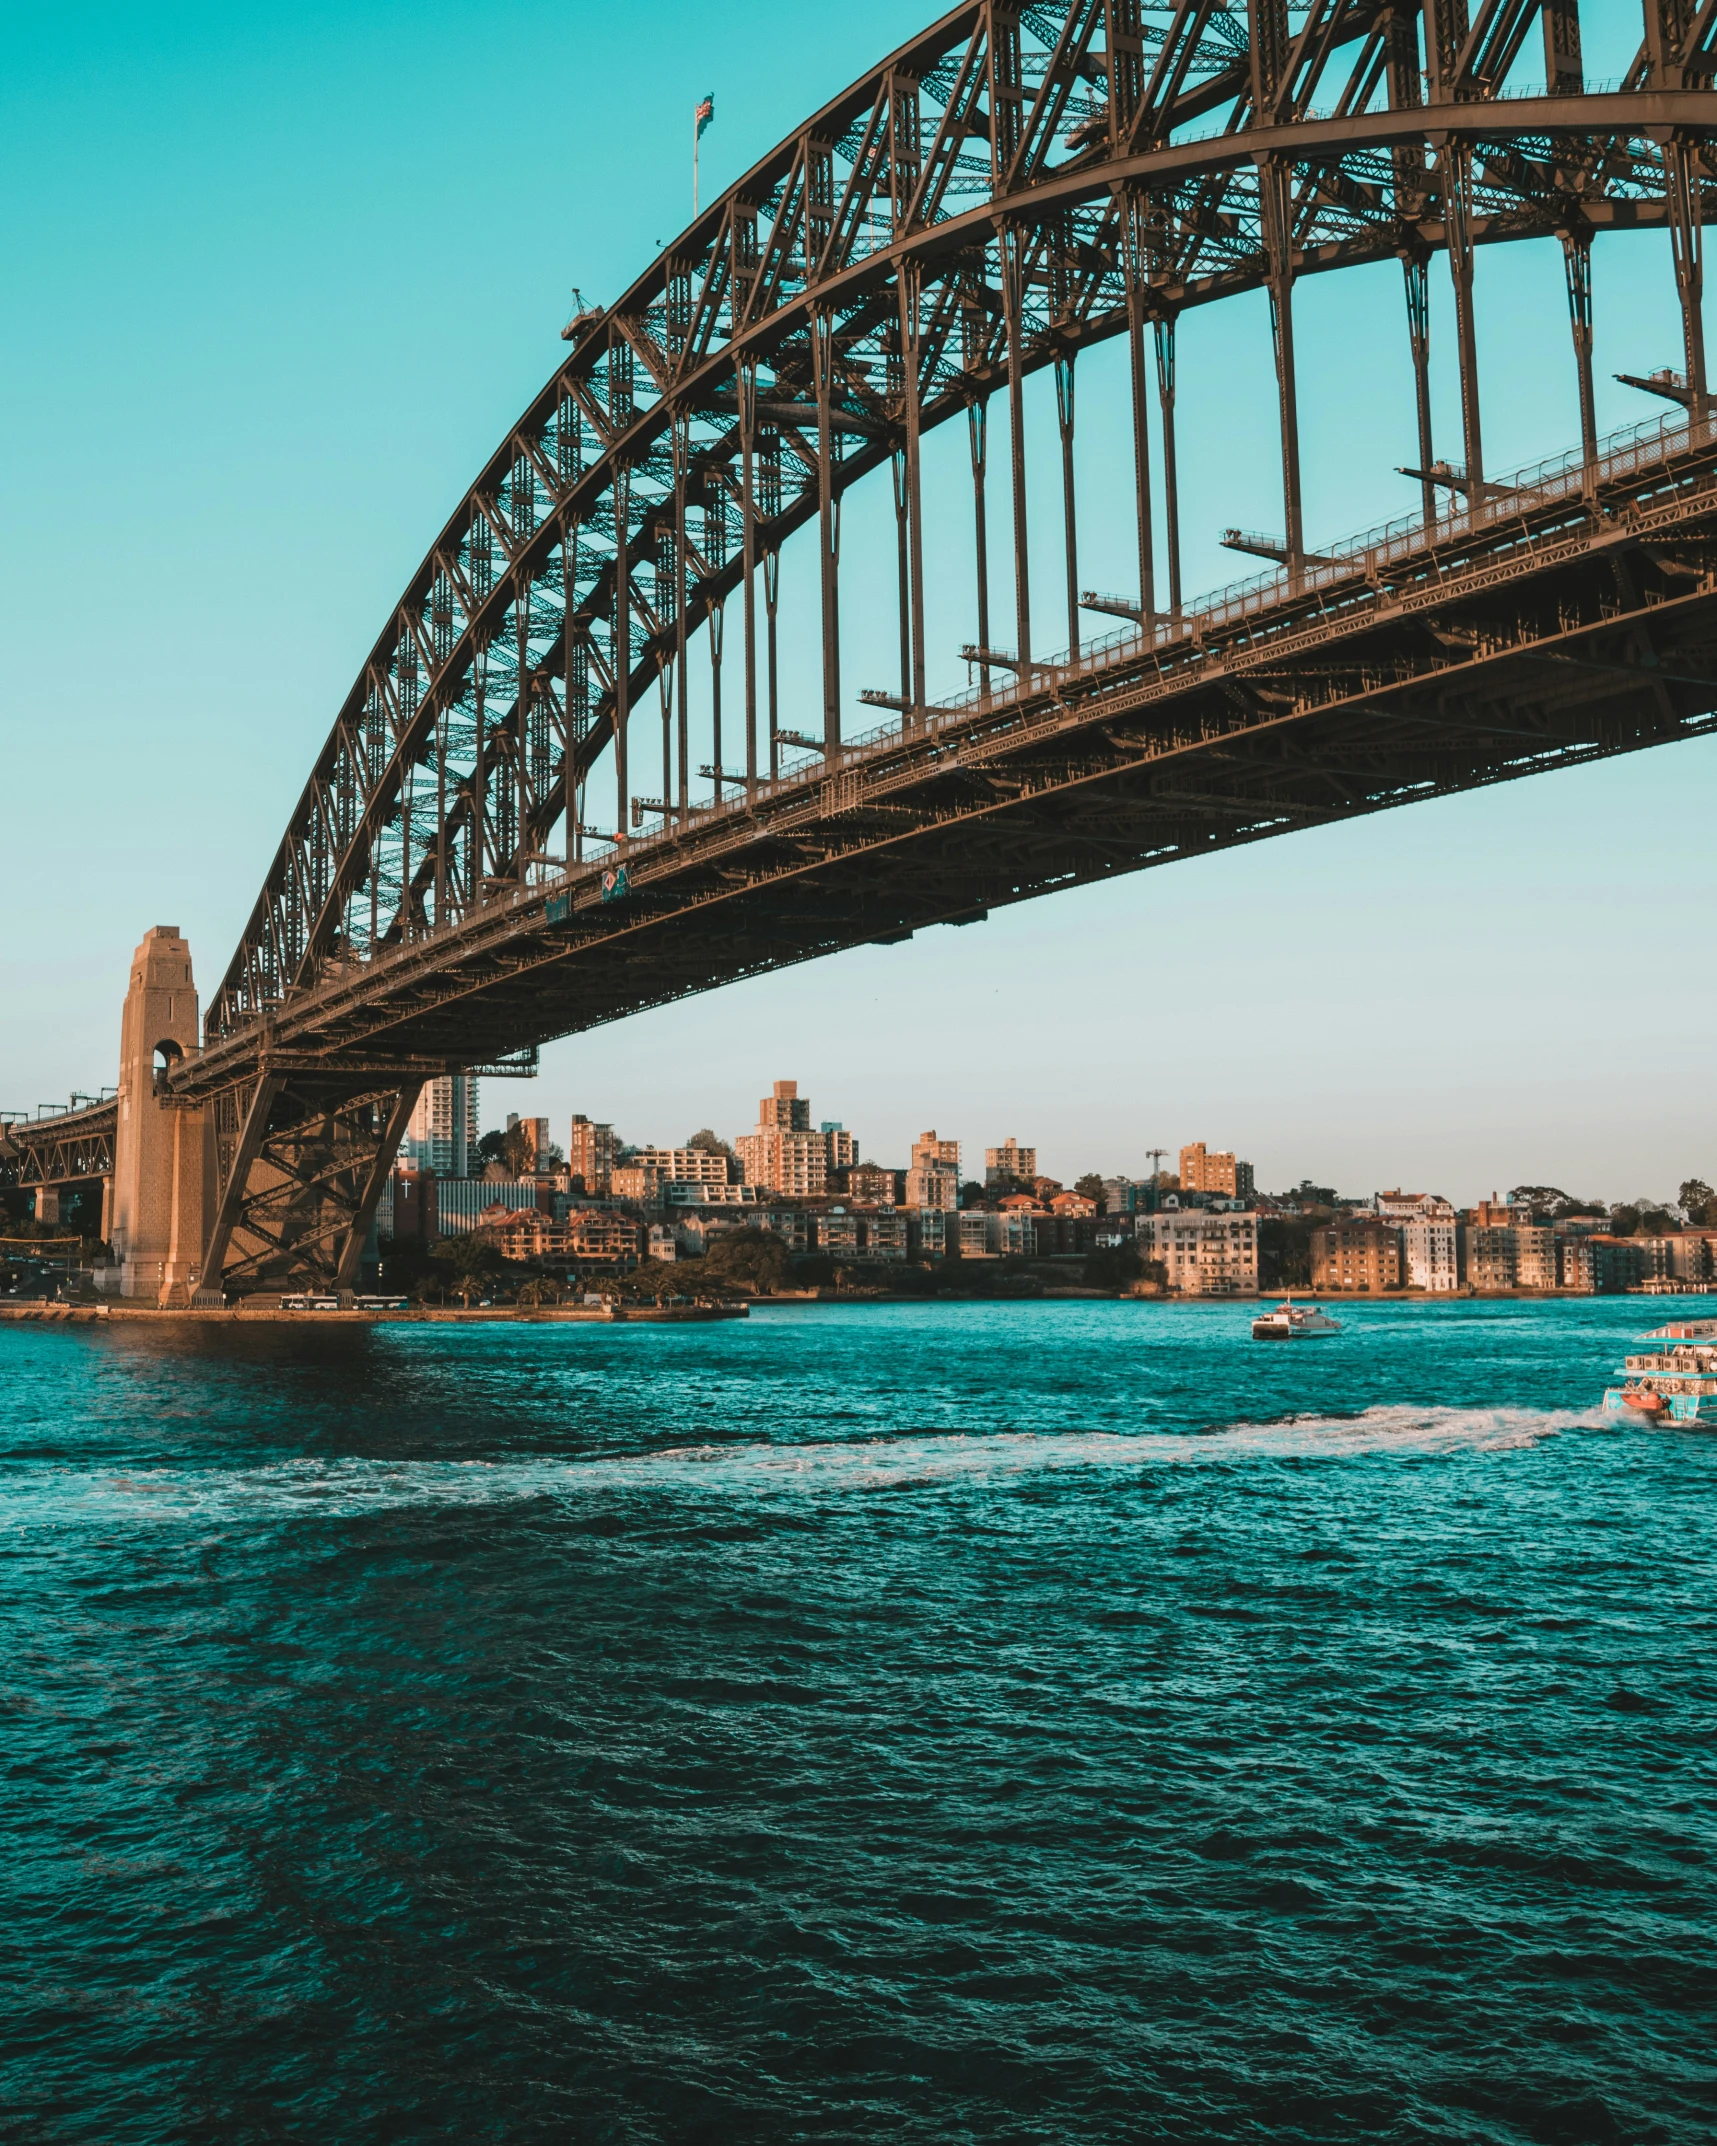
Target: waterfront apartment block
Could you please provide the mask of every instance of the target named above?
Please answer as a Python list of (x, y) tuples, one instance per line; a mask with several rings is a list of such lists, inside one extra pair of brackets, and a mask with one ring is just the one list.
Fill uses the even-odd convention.
[(612, 1172), (618, 1160), (619, 1146), (611, 1123), (592, 1121), (582, 1113), (572, 1116), (567, 1151), (567, 1166), (574, 1186), (594, 1195), (606, 1195), (610, 1189)]
[(1251, 1202), (1255, 1190), (1253, 1165), (1238, 1160), (1234, 1152), (1209, 1152), (1204, 1143), (1198, 1142), (1182, 1147), (1179, 1158), (1180, 1187), (1183, 1193), (1205, 1194)]
[(1034, 1146), (1021, 1145), (1013, 1135), (1003, 1142), (985, 1150), (985, 1182), (988, 1187), (1010, 1180), (1025, 1184), (1032, 1184), (1037, 1174), (1037, 1152)]
[(1401, 1232), (1394, 1226), (1371, 1218), (1335, 1221), (1310, 1233), (1311, 1286), (1321, 1291), (1372, 1293), (1400, 1290), (1402, 1279)]
[(1402, 1260), (1407, 1286), (1431, 1293), (1453, 1293), (1460, 1287), (1459, 1258), (1459, 1226), (1451, 1212), (1447, 1218), (1427, 1216), (1401, 1224)]
[(1218, 1297), (1257, 1295), (1259, 1283), (1257, 1215), (1250, 1212), (1213, 1212), (1191, 1209), (1139, 1215), (1135, 1224), (1137, 1248), (1146, 1259), (1160, 1261), (1166, 1269), (1170, 1292), (1179, 1295)]
[[(1552, 1228), (1490, 1221), (1471, 1225), (1465, 1231), (1465, 1279), (1468, 1287), (1478, 1292), (1521, 1289), (1555, 1289), (1561, 1285), (1561, 1266), (1557, 1234)], [(1497, 1211), (1493, 1203), (1481, 1203), (1481, 1210)]]

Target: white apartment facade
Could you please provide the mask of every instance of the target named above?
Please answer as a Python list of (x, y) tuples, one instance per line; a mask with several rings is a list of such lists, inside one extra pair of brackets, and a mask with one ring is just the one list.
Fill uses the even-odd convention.
[(1174, 1295), (1222, 1297), (1256, 1296), (1259, 1286), (1257, 1213), (1189, 1209), (1142, 1214), (1136, 1218), (1136, 1243), (1144, 1259), (1161, 1261), (1167, 1273), (1167, 1286)]
[(1380, 1219), (1397, 1225), (1401, 1230), (1403, 1278), (1407, 1287), (1433, 1293), (1453, 1293), (1460, 1288), (1459, 1224), (1454, 1206), (1440, 1195), (1394, 1190), (1374, 1194), (1372, 1205)]

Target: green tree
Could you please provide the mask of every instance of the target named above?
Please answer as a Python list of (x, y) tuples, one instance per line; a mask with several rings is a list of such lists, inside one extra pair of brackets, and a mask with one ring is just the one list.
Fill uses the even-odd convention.
[(1095, 1173), (1087, 1173), (1076, 1180), (1073, 1188), (1075, 1192), (1093, 1201), (1099, 1214), (1106, 1213), (1106, 1197), (1103, 1179)]
[(1261, 1286), (1266, 1289), (1309, 1287), (1311, 1280), (1310, 1240), (1312, 1223), (1300, 1217), (1267, 1216), (1259, 1222), (1258, 1241)]
[(705, 1127), (698, 1130), (688, 1137), (685, 1143), (687, 1148), (721, 1155), (727, 1159), (730, 1181), (742, 1182), (742, 1173), (735, 1150), (730, 1143), (715, 1133), (711, 1128)]
[(1125, 1288), (1143, 1275), (1145, 1263), (1136, 1245), (1125, 1244), (1117, 1247), (1098, 1247), (1087, 1256), (1082, 1270), (1085, 1286), (1118, 1289)]
[(535, 1151), (529, 1136), (520, 1125), (504, 1131), (492, 1130), (483, 1135), (477, 1144), (477, 1155), (485, 1162), (499, 1162), (515, 1177), (524, 1173), (534, 1163)]
[(444, 1241), (437, 1249), (436, 1258), (448, 1271), (447, 1292), (459, 1298), (467, 1308), (490, 1290), (503, 1271), (503, 1260), (497, 1247), (480, 1233), (471, 1233)]
[(1705, 1226), (1717, 1226), (1717, 1194), (1709, 1184), (1695, 1177), (1683, 1182), (1678, 1191), (1678, 1202), (1689, 1223)]
[(787, 1246), (776, 1232), (755, 1226), (722, 1232), (710, 1240), (702, 1264), (706, 1278), (763, 1294), (773, 1293), (787, 1281), (790, 1257)]

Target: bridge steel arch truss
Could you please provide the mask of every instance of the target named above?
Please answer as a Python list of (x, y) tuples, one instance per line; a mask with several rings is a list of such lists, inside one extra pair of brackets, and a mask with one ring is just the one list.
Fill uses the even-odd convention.
[[(206, 1020), (204, 1055), (172, 1075), (185, 1092), (222, 1093), (223, 1230), (264, 1197), (246, 1171), (292, 1131), (256, 1099), (309, 1094), (328, 1124), (351, 1098), (375, 1167), (336, 1140), (345, 1222), (283, 1221), (247, 1239), (257, 1275), (283, 1273), (291, 1244), (332, 1243), (324, 1265), (344, 1274), (405, 1099), (430, 1073), (486, 1055), (490, 1046), (435, 1011), (503, 995), (523, 902), (533, 931), (590, 906), (597, 873), (625, 864), (634, 883), (720, 851), (730, 892), (803, 806), (820, 826), (855, 806), (883, 762), (923, 765), (948, 717), (928, 701), (920, 443), (938, 425), (967, 421), (980, 561), (999, 537), (1012, 548), (1012, 617), (992, 623), (980, 564), (972, 722), (1060, 704), (1093, 651), (1083, 611), (1122, 614), (1140, 647), (1129, 690), (1173, 697), (1214, 648), (1181, 589), (1174, 423), (1174, 326), (1185, 309), (1255, 289), (1269, 292), (1282, 449), (1282, 530), (1236, 543), (1278, 561), (1287, 613), (1327, 607), (1301, 517), (1293, 292), (1306, 275), (1398, 258), (1420, 419), (1425, 547), (1437, 581), (1439, 529), (1492, 530), (1502, 493), (1485, 466), (1471, 270), (1475, 248), (1521, 238), (1562, 240), (1584, 433), (1572, 490), (1596, 514), (1601, 490), (1591, 384), (1590, 241), (1600, 230), (1667, 230), (1683, 319), (1682, 369), (1656, 377), (1690, 427), (1672, 491), (1708, 481), (1709, 411), (1700, 307), (1702, 227), (1717, 208), (1717, 0), (1644, 0), (1639, 52), (1617, 88), (1587, 91), (1574, 0), (1047, 0), (972, 0), (945, 15), (806, 122), (701, 214), (619, 300), (568, 325), (569, 353), (462, 499), (380, 634), (321, 751)], [(1127, 341), (1138, 503), (1133, 587), (1089, 602), (1079, 584), (1072, 452), (1079, 353), (1111, 337)], [(580, 1003), (522, 980), (492, 1043), (505, 1050), (870, 933), (812, 905), (796, 926), (734, 917), (755, 945), (684, 940), (678, 960), (609, 976)], [(863, 741), (844, 737), (839, 570), (841, 503), (854, 483), (888, 470), (899, 544), (899, 692), (868, 694), (893, 720)], [(775, 652), (782, 544), (814, 531), (822, 661), (821, 717), (810, 734), (783, 726)], [(1052, 370), (1062, 447), (1066, 591), (1030, 586), (1024, 382)], [(1428, 387), (1427, 264), (1442, 254), (1454, 287), (1462, 461), (1434, 462)], [(1231, 840), (1540, 764), (1508, 749), (1320, 805), (1235, 820)], [(1063, 833), (1063, 866), (1017, 873), (1017, 894), (1185, 853), (1182, 841), (1102, 848), (1089, 822)], [(1589, 749), (1622, 750), (1704, 721), (1703, 672), (1685, 668), (1656, 728), (1608, 709)], [(698, 638), (711, 675), (711, 764), (693, 769), (689, 670)], [(1654, 604), (1707, 570), (1669, 545), (1645, 571)], [(1008, 468), (989, 466), (991, 397), (1010, 410)], [(1610, 683), (1655, 659), (1567, 653)], [(1338, 700), (1336, 673), (1290, 682), (1295, 707)], [(1149, 452), (1159, 436), (1167, 555), (1157, 556)], [(1287, 688), (1264, 680), (1228, 696), (1254, 716)], [(660, 732), (660, 796), (640, 797), (645, 741), (653, 780)], [(1611, 614), (1584, 583), (1593, 626)], [(1462, 719), (1444, 694), (1445, 739)]]
[[(1669, 226), (1685, 305), (1688, 394), (1704, 395), (1698, 242), (1711, 197), (1716, 18), (1710, 1), (1646, 0), (1641, 50), (1619, 92), (1583, 92), (1576, 0), (1312, 0), (1291, 15), (1285, 2), (1066, 0), (1024, 8), (986, 0), (954, 10), (819, 112), (704, 212), (613, 307), (574, 323), (572, 351), (461, 501), (378, 640), (321, 753), (208, 1018), (223, 1036), (341, 966), (459, 925), (539, 872), (558, 828), (566, 860), (584, 857), (590, 813), (625, 847), (636, 795), (635, 736), (658, 689), (669, 751), (661, 816), (682, 820), (692, 805), (686, 717), (688, 642), (698, 630), (726, 649), (725, 603), (738, 593), (740, 771), (714, 752), (715, 795), (779, 771), (763, 642), (779, 547), (797, 527), (819, 524), (824, 644), (823, 749), (841, 742), (838, 505), (849, 485), (892, 463), (903, 525), (903, 715), (926, 705), (917, 444), (927, 429), (970, 412), (976, 439), (992, 393), (1017, 404), (1025, 375), (1057, 367), (1068, 404), (1077, 352), (1110, 335), (1132, 338), (1136, 436), (1144, 439), (1148, 330), (1166, 351), (1182, 309), (1259, 286), (1271, 292), (1283, 417), (1284, 551), (1301, 560), (1292, 286), (1306, 274), (1399, 255), (1412, 299), (1432, 251), (1449, 252), (1457, 299), (1466, 481), (1484, 479), (1470, 283), (1475, 245), (1560, 233), (1581, 295), (1590, 235), (1616, 226)], [(1032, 663), (1034, 612), (1025, 563), (1026, 482), (1015, 427), (1008, 509), (1016, 543), (1011, 665)], [(1158, 614), (1146, 472), (1140, 456), (1138, 610)], [(1501, 94), (1534, 49), (1543, 51), (1544, 95)], [(613, 801), (598, 803), (591, 771), (607, 752)]]

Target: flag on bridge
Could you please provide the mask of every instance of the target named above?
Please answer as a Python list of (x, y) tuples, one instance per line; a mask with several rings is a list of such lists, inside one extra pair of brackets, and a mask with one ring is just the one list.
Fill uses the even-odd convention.
[(698, 167), (699, 145), (702, 134), (713, 120), (713, 93), (707, 93), (694, 109), (693, 174), (692, 192), (693, 198), (693, 215), (695, 220), (699, 207), (699, 184)]

